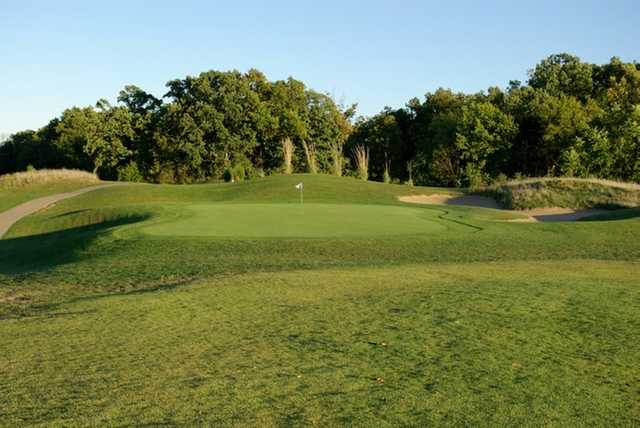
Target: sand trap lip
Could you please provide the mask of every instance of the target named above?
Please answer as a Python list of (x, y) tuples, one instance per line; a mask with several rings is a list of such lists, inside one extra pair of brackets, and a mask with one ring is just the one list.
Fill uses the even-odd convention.
[[(606, 210), (592, 209), (581, 209), (579, 210), (555, 207), (526, 210), (502, 210), (525, 215), (528, 217), (518, 219), (506, 220), (512, 222), (554, 222), (573, 221), (601, 213), (606, 212)], [(456, 195), (434, 194), (432, 195), (422, 195), (402, 196), (398, 199), (403, 202), (419, 204), (451, 205), (464, 206), (469, 206), (494, 209), (501, 209), (494, 199), (488, 197), (473, 195)]]
[(501, 209), (494, 199), (488, 197), (473, 195), (458, 195), (436, 194), (424, 195), (402, 196), (398, 199), (403, 202), (422, 204), (453, 205), (468, 206), (496, 209)]

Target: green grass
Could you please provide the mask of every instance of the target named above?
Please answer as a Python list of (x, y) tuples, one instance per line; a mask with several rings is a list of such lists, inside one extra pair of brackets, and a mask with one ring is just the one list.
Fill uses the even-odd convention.
[(310, 203), (302, 205), (288, 204), (223, 204), (187, 205), (181, 208), (183, 214), (179, 218), (157, 223), (143, 229), (144, 233), (161, 236), (193, 236), (222, 237), (239, 239), (248, 238), (322, 238), (387, 236), (442, 233), (448, 230), (448, 224), (440, 219), (439, 211), (381, 205), (349, 204), (326, 204)]
[(61, 170), (37, 170), (0, 175), (0, 212), (5, 211), (24, 202), (41, 197), (75, 190), (92, 185), (99, 184), (100, 180), (95, 175), (84, 171), (60, 169)]
[[(640, 418), (640, 341), (636, 340), (640, 325), (640, 219), (632, 216), (616, 221), (535, 224), (503, 222), (511, 213), (465, 207), (418, 206), (399, 203), (398, 195), (442, 193), (447, 189), (415, 188), (322, 176), (280, 176), (246, 183), (184, 186), (135, 185), (102, 189), (60, 203), (17, 223), (0, 243), (0, 361), (0, 426), (121, 426), (125, 425), (310, 426), (462, 426), (546, 425), (569, 426), (633, 426)], [(305, 206), (300, 208), (293, 184), (305, 181)]]
[(549, 207), (558, 207), (578, 209), (587, 208), (627, 208), (640, 206), (640, 186), (632, 183), (620, 183), (601, 180), (585, 180), (564, 178), (560, 179), (547, 178), (545, 179), (531, 179), (509, 182), (503, 185), (492, 186), (481, 191), (481, 193), (495, 198), (502, 207), (509, 209), (529, 209)]
[(93, 185), (98, 184), (94, 182), (74, 181), (67, 181), (69, 182), (52, 183), (33, 185), (25, 189), (16, 189), (4, 190), (0, 189), (0, 213), (28, 201), (38, 198), (55, 194), (69, 192)]
[(93, 185), (99, 184), (100, 181), (83, 178), (74, 178), (66, 180), (60, 180), (55, 182), (39, 183), (16, 187), (4, 187), (0, 184), (0, 213), (28, 201), (42, 197), (76, 190)]

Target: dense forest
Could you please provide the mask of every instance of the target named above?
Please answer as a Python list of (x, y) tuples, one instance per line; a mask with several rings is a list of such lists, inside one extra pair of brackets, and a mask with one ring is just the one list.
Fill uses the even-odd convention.
[(345, 174), (376, 180), (452, 186), (475, 186), (506, 177), (535, 176), (592, 176), (640, 182), (640, 63), (624, 63), (614, 56), (607, 65), (588, 64), (569, 54), (557, 54), (544, 59), (531, 70), (527, 82), (511, 81), (505, 89), (494, 87), (476, 94), (456, 93), (444, 88), (411, 100), (402, 109), (387, 108), (373, 117), (355, 118), (356, 106), (340, 106), (330, 96), (311, 90), (295, 79), (271, 82), (258, 70), (222, 72), (214, 71), (167, 82), (167, 92), (161, 100), (135, 86), (127, 86), (119, 93), (117, 106), (100, 99), (95, 107), (69, 108), (38, 131), (21, 131), (9, 137), (0, 147), (0, 174), (34, 168), (74, 168), (94, 171), (106, 179), (182, 183), (237, 179), (279, 172), (299, 172)]

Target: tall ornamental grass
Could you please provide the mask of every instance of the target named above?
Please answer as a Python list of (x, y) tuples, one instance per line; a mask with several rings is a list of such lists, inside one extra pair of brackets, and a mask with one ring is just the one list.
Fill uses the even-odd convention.
[(369, 156), (369, 150), (361, 145), (359, 145), (354, 148), (353, 152), (355, 160), (356, 166), (356, 171), (357, 177), (363, 180), (368, 180)]
[(286, 138), (282, 140), (283, 160), (283, 174), (292, 174), (293, 170), (293, 162), (294, 144), (290, 138)]
[(0, 189), (8, 190), (34, 184), (42, 184), (53, 183), (63, 181), (78, 181), (90, 183), (96, 183), (100, 181), (96, 175), (92, 173), (78, 170), (62, 169), (44, 169), (42, 170), (31, 170), (23, 172), (19, 172), (0, 176)]
[(302, 143), (306, 158), (307, 162), (307, 172), (313, 174), (317, 174), (317, 157), (315, 145), (313, 143), (309, 144), (304, 140), (302, 140)]

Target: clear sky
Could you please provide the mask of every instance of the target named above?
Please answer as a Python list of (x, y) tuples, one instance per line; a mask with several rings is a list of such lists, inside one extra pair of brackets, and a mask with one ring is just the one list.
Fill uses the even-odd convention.
[(640, 60), (640, 1), (592, 0), (560, 1), (409, 1), (393, 0), (332, 1), (188, 1), (135, 0), (121, 1), (55, 1), (0, 0), (0, 133), (41, 127), (67, 107), (91, 105), (103, 97), (114, 101), (122, 86), (133, 83), (158, 96), (165, 94), (165, 82), (211, 69), (221, 70), (258, 68), (273, 80), (294, 76), (315, 90), (331, 93), (338, 101), (359, 103), (359, 114), (375, 114), (385, 106), (400, 107), (410, 99), (441, 87), (473, 93), (495, 85), (504, 87), (512, 79), (526, 80), (526, 71), (551, 53), (570, 52), (589, 62), (604, 63), (616, 55), (627, 61)]

